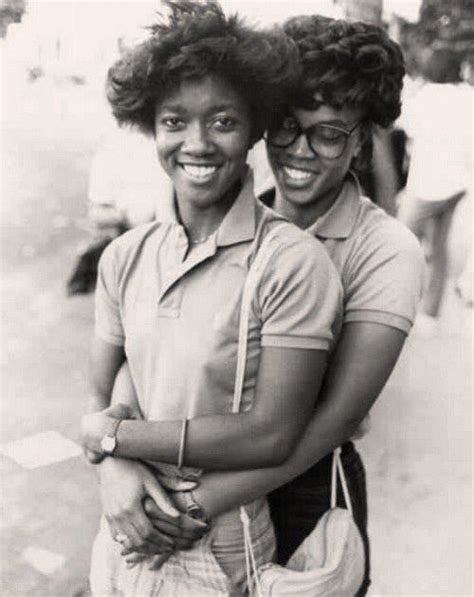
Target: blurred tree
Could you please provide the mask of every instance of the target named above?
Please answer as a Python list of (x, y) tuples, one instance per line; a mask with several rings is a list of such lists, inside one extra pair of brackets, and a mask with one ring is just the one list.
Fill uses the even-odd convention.
[(382, 22), (383, 0), (339, 0), (339, 3), (342, 7), (346, 18), (360, 21), (371, 22), (377, 24), (381, 24)]
[(20, 23), (26, 8), (26, 0), (0, 0), (0, 37), (5, 38), (6, 36), (8, 25), (12, 23)]
[(451, 0), (447, 2), (443, 0), (422, 0), (418, 27), (423, 37), (435, 48), (447, 47), (463, 54), (474, 49), (474, 0)]

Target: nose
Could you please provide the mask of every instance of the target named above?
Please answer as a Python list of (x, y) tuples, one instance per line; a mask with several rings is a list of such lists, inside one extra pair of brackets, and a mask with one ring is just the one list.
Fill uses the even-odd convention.
[(213, 152), (214, 147), (207, 128), (203, 123), (197, 122), (189, 124), (186, 130), (186, 134), (181, 148), (183, 152), (194, 155), (203, 155)]
[(288, 152), (295, 156), (299, 157), (310, 158), (314, 158), (315, 155), (308, 143), (306, 135), (302, 131), (289, 148), (288, 147)]

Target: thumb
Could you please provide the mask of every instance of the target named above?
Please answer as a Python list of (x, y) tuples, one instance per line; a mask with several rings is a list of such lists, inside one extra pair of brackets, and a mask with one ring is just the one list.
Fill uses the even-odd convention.
[(164, 513), (172, 518), (178, 518), (181, 514), (176, 508), (164, 490), (154, 478), (144, 480), (144, 486), (147, 493), (153, 500), (159, 509)]
[(113, 418), (125, 419), (131, 417), (132, 413), (129, 406), (121, 403), (120, 403), (110, 406), (102, 412), (106, 415)]

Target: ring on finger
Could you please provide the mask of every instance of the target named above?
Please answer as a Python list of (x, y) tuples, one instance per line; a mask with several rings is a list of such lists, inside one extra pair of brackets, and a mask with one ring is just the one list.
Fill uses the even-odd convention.
[(127, 535), (123, 534), (117, 534), (115, 537), (115, 541), (121, 544), (123, 544), (130, 541), (129, 537)]

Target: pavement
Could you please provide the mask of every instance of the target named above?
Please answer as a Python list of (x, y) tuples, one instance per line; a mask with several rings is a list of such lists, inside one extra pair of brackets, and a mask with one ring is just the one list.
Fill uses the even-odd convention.
[[(93, 471), (75, 452), (79, 417), (84, 407), (88, 345), (92, 327), (93, 309), (91, 296), (67, 298), (64, 288), (78, 245), (88, 237), (84, 227), (88, 166), (98, 138), (98, 115), (89, 109), (91, 98), (79, 87), (62, 97), (60, 108), (49, 101), (55, 92), (44, 86), (42, 92), (25, 87), (25, 95), (3, 112), (2, 157), (1, 254), (2, 279), (1, 292), (1, 444), (0, 448), (1, 496), (1, 550), (0, 596), (77, 597), (86, 588), (90, 551), (99, 516), (98, 491)], [(408, 340), (401, 359), (373, 411), (371, 433), (359, 443), (367, 467), (374, 582), (370, 595), (436, 595), (465, 596), (472, 594), (471, 494), (472, 448), (472, 313), (449, 291), (444, 305), (440, 325), (434, 337), (426, 338), (415, 332)], [(462, 266), (466, 243), (452, 244), (451, 274), (456, 275)], [(464, 219), (453, 226), (453, 233), (466, 234)]]

